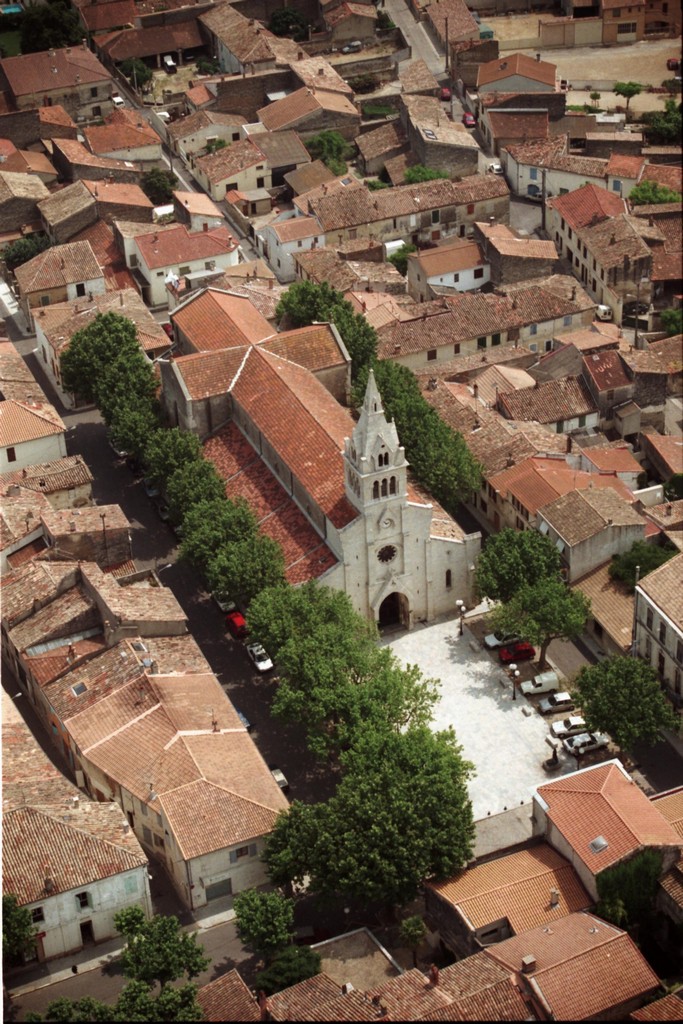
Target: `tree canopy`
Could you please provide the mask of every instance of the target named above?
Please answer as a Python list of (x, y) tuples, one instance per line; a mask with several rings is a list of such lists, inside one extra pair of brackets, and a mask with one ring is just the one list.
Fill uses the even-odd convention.
[(407, 168), (404, 175), (404, 179), (405, 183), (410, 185), (439, 179), (450, 178), (448, 171), (429, 168), (421, 164), (416, 164)]
[(491, 614), (490, 621), (495, 632), (512, 633), (518, 634), (540, 648), (539, 666), (545, 665), (547, 648), (553, 639), (574, 639), (583, 632), (590, 608), (590, 601), (581, 592), (568, 589), (561, 581), (551, 578), (543, 578), (532, 584), (526, 585), (516, 591), (506, 604), (498, 606)]
[(630, 102), (633, 97), (638, 95), (644, 90), (645, 86), (639, 83), (632, 81), (626, 82), (616, 82), (613, 87), (613, 92), (626, 100), (626, 111), (628, 115)]
[(632, 206), (645, 205), (652, 205), (670, 203), (681, 202), (682, 197), (681, 193), (675, 191), (665, 186), (653, 181), (643, 181), (632, 189), (629, 195), (629, 200)]
[(663, 310), (660, 315), (662, 325), (668, 337), (675, 336), (683, 333), (683, 308), (675, 309), (671, 309)]
[(159, 427), (150, 435), (144, 449), (144, 460), (147, 470), (147, 475), (158, 483), (163, 483), (177, 471), (199, 460), (201, 456), (201, 445), (196, 435), (178, 428)]
[(121, 957), (124, 975), (151, 988), (158, 983), (162, 990), (171, 982), (184, 978), (192, 980), (208, 967), (210, 961), (203, 953), (203, 947), (198, 943), (196, 934), (182, 932), (177, 917), (156, 915), (148, 920), (139, 906), (132, 906), (114, 914), (114, 925), (127, 941)]
[(267, 840), (265, 858), (275, 884), (292, 881), (299, 884), (309, 875), (309, 890), (328, 896), (336, 894), (387, 905), (405, 904), (415, 897), (423, 878), (444, 878), (465, 864), (471, 855), (475, 829), (466, 785), (474, 767), (464, 760), (452, 731), (434, 733), (426, 726), (415, 726), (403, 732), (365, 731), (342, 757), (343, 775), (335, 794), (328, 802), (310, 805), (294, 802), (289, 811), (281, 814)]
[(520, 531), (506, 528), (489, 537), (482, 550), (477, 564), (476, 583), (480, 595), (495, 601), (508, 602), (521, 588), (546, 579), (559, 579), (561, 561), (559, 553), (549, 538), (533, 530)]
[(272, 33), (280, 37), (290, 37), (295, 41), (302, 41), (307, 38), (309, 22), (302, 13), (293, 8), (284, 7), (274, 11), (270, 18), (269, 29)]
[(308, 946), (291, 945), (276, 955), (267, 968), (256, 975), (255, 986), (258, 991), (262, 991), (267, 995), (271, 995), (282, 990), (314, 976), (320, 973), (321, 961), (321, 954)]
[(193, 506), (203, 502), (215, 502), (225, 497), (225, 484), (218, 475), (212, 463), (202, 458), (194, 462), (185, 464), (167, 479), (165, 491), (174, 522), (183, 523), (186, 515)]
[(229, 595), (235, 601), (243, 606), (248, 605), (265, 587), (274, 587), (284, 583), (284, 556), (281, 546), (273, 539), (255, 530), (250, 535), (219, 548), (207, 569), (206, 577), (213, 593)]
[(30, 5), (25, 8), (20, 28), (20, 38), (21, 52), (25, 54), (57, 49), (80, 44), (83, 33), (77, 11), (63, 0), (50, 0), (46, 3)]
[(683, 127), (682, 123), (681, 104), (672, 99), (665, 101), (665, 107), (663, 111), (647, 111), (642, 116), (642, 120), (646, 127), (647, 137), (650, 144), (670, 145), (679, 143)]
[[(186, 514), (183, 524), (184, 532), (181, 548), (182, 556), (192, 562), (202, 575), (206, 576), (217, 553), (225, 546), (239, 542), (255, 534), (257, 527), (256, 517), (244, 499), (241, 498), (234, 502), (223, 498), (210, 501), (201, 501), (191, 507)], [(228, 597), (228, 592), (218, 591), (218, 596)]]
[(281, 298), (275, 313), (280, 321), (286, 315), (293, 327), (307, 326), (315, 321), (328, 321), (334, 324), (339, 333), (352, 361), (352, 373), (354, 377), (375, 358), (377, 339), (376, 332), (362, 315), (357, 314), (349, 302), (343, 298), (342, 294), (324, 282), (320, 285), (308, 281), (293, 283)]
[(13, 271), (20, 266), (52, 246), (52, 241), (46, 233), (37, 232), (25, 237), (20, 238), (6, 246), (3, 252), (3, 258), (8, 269)]
[(662, 872), (662, 853), (656, 849), (645, 849), (638, 852), (634, 857), (616, 864), (599, 873), (596, 878), (599, 901), (595, 911), (598, 915), (620, 927), (626, 927), (631, 930), (650, 925), (655, 906), (656, 897)]
[(647, 543), (643, 541), (636, 541), (627, 552), (613, 557), (608, 571), (610, 578), (623, 582), (631, 593), (635, 592), (636, 566), (640, 568), (639, 578), (641, 579), (667, 561), (677, 552), (673, 546), (660, 546)]
[(11, 894), (4, 894), (2, 900), (2, 918), (3, 958), (15, 958), (29, 952), (35, 944), (36, 927), (33, 923), (31, 912), (26, 907), (20, 906), (15, 895)]
[(143, 1022), (200, 1021), (204, 1019), (203, 1011), (196, 998), (197, 985), (190, 983), (179, 986), (167, 986), (155, 997), (146, 984), (138, 981), (130, 981), (122, 990), (114, 1005), (106, 1004), (89, 996), (74, 1000), (62, 997), (49, 1003), (44, 1015), (31, 1012), (26, 1015), (27, 1021), (74, 1022), (98, 1022), (109, 1021), (124, 1022), (139, 1021)]
[(120, 63), (119, 68), (122, 73), (139, 92), (153, 77), (153, 72), (142, 59), (136, 57), (132, 57), (124, 60)]
[(324, 130), (306, 141), (306, 148), (314, 160), (319, 159), (336, 175), (341, 175), (347, 172), (347, 160), (353, 155), (354, 147), (338, 132), (334, 130)]
[(174, 173), (158, 168), (153, 168), (142, 175), (140, 183), (142, 189), (153, 204), (157, 206), (171, 203), (173, 198), (173, 191), (179, 186)]
[(294, 935), (294, 905), (292, 900), (287, 898), (277, 891), (266, 892), (254, 889), (248, 889), (236, 894), (233, 904), (236, 918), (236, 927), (241, 940), (259, 955), (263, 955), (270, 959), (291, 943)]
[(582, 668), (575, 682), (575, 691), (590, 729), (608, 732), (619, 746), (630, 751), (636, 741), (641, 740), (651, 744), (659, 740), (661, 728), (677, 729), (677, 718), (661, 689), (656, 673), (649, 664), (637, 658), (621, 656), (607, 659), (597, 664)]

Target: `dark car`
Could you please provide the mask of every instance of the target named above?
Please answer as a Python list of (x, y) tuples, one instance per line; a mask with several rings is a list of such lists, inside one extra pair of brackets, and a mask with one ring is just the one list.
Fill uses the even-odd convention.
[(532, 660), (535, 655), (535, 649), (533, 645), (526, 641), (522, 641), (503, 647), (499, 651), (499, 659), (505, 664), (515, 663), (519, 661)]
[(644, 302), (633, 302), (624, 303), (623, 310), (623, 314), (626, 316), (643, 316), (647, 314), (649, 309), (649, 304)]
[(677, 71), (680, 69), (681, 63), (680, 59), (674, 58), (669, 58), (667, 61), (667, 69), (673, 71)]
[(462, 116), (462, 121), (463, 125), (467, 128), (476, 128), (476, 120), (474, 116), (469, 112), (465, 112)]
[(451, 100), (451, 88), (443, 86), (441, 90), (440, 96), (442, 101), (447, 101)]
[(226, 617), (226, 627), (233, 636), (239, 639), (245, 638), (248, 631), (246, 621), (241, 612), (234, 610), (229, 613)]

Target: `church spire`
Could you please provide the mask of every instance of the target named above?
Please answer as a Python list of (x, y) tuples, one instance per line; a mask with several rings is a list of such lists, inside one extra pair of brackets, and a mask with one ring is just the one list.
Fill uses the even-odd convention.
[(358, 460), (370, 458), (375, 451), (378, 437), (382, 440), (389, 450), (394, 451), (398, 450), (400, 446), (397, 432), (393, 421), (388, 421), (384, 412), (380, 394), (375, 380), (374, 371), (370, 369), (364, 399), (359, 420), (353, 432), (353, 439)]
[(389, 498), (404, 500), (407, 488), (407, 465), (404, 449), (400, 444), (395, 424), (386, 418), (372, 369), (369, 376), (360, 416), (351, 437), (345, 440), (346, 486), (347, 496), (356, 507), (363, 509), (372, 503)]

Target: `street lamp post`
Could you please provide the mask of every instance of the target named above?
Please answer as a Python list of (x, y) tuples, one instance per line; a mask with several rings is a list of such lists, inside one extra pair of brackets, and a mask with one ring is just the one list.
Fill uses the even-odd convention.
[(520, 672), (517, 667), (516, 663), (511, 663), (508, 669), (510, 677), (512, 681), (512, 700), (516, 702), (517, 682), (520, 676)]
[[(640, 291), (641, 285), (644, 285), (648, 283), (648, 277), (641, 277), (636, 284), (636, 294), (635, 292), (636, 303), (634, 337), (634, 348), (637, 349), (639, 340), (639, 328), (640, 316), (639, 312), (640, 300)], [(627, 296), (633, 293), (627, 293), (626, 292)]]
[(106, 563), (105, 567), (109, 567), (109, 559), (107, 539), (106, 530), (106, 512), (101, 512), (100, 517), (102, 521), (104, 548)]
[(456, 605), (459, 615), (459, 636), (463, 636), (464, 630), (464, 615), (466, 611), (466, 606), (462, 600), (457, 600)]

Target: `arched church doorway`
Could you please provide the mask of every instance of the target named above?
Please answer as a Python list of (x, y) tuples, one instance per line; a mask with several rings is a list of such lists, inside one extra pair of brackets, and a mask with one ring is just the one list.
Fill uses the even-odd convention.
[(395, 626), (402, 626), (407, 627), (409, 624), (409, 614), (408, 601), (405, 595), (395, 592), (391, 592), (382, 602), (379, 608), (379, 624), (380, 628)]

